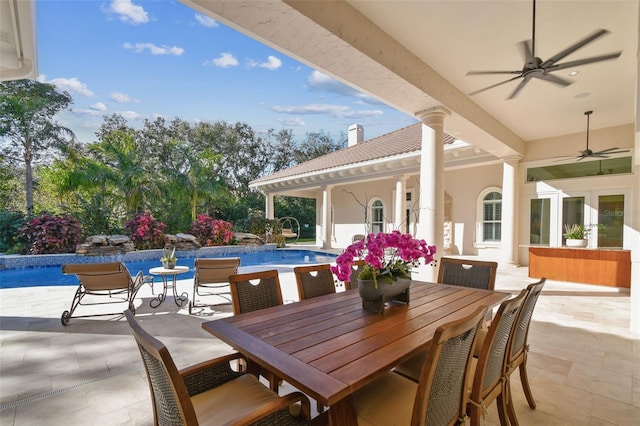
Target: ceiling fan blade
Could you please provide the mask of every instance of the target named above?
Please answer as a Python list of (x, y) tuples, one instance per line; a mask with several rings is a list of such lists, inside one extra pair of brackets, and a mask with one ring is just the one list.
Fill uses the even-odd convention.
[(466, 75), (485, 75), (504, 74), (521, 74), (522, 72), (521, 70), (513, 71), (492, 71), (488, 70), (490, 71), (468, 71)]
[(548, 67), (554, 64), (558, 61), (577, 50), (600, 37), (610, 32), (604, 29), (599, 29), (590, 35), (581, 40), (564, 50), (558, 53), (542, 63), (540, 67), (544, 68)]
[(508, 100), (515, 98), (519, 92), (520, 92), (529, 81), (532, 77), (529, 75), (524, 77), (523, 81), (521, 81), (515, 89), (507, 99)]
[(517, 79), (521, 77), (519, 74), (518, 76), (505, 80), (476, 91), (469, 93), (469, 96), (471, 96), (485, 91), (509, 82)]
[(543, 80), (559, 85), (563, 86), (567, 86), (573, 83), (574, 82), (559, 77), (551, 74), (541, 73), (536, 73), (531, 73), (531, 77), (537, 78)]
[(572, 68), (577, 66), (603, 61), (609, 60), (616, 59), (621, 55), (622, 51), (609, 54), (567, 62), (546, 67), (546, 71), (549, 72), (555, 71), (568, 68)]
[(595, 152), (594, 151), (594, 155), (605, 154), (610, 154), (625, 153), (630, 151), (629, 149), (623, 150), (617, 147), (613, 147), (615, 148), (610, 148), (603, 150)]
[(532, 63), (535, 61), (535, 57), (532, 51), (531, 45), (529, 41), (527, 40), (519, 43), (520, 49), (522, 51), (524, 60), (525, 60), (525, 63)]

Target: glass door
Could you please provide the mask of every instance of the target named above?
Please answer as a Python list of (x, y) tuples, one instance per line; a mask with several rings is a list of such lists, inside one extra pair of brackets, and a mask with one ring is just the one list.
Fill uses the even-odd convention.
[[(585, 217), (585, 196), (575, 196), (573, 197), (564, 197), (562, 201), (562, 228), (561, 233), (564, 234), (565, 227), (570, 227), (573, 225), (586, 226), (584, 219)], [(566, 245), (566, 238), (562, 234), (562, 245)]]
[(616, 194), (614, 195), (602, 195), (598, 196), (598, 200), (597, 213), (598, 217), (597, 238), (597, 247), (606, 247), (623, 248), (623, 236), (625, 217), (624, 198), (624, 194)]

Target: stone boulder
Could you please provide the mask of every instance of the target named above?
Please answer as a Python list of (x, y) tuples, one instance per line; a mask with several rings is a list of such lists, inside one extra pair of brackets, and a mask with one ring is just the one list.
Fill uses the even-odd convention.
[(259, 236), (250, 233), (236, 232), (234, 236), (239, 245), (249, 245), (247, 246), (256, 245), (263, 245), (264, 241)]
[(132, 251), (135, 249), (133, 242), (131, 242), (129, 237), (125, 235), (113, 235), (111, 236), (98, 235), (88, 237), (85, 243), (76, 246), (76, 254), (81, 254), (89, 256), (104, 256), (122, 254)]

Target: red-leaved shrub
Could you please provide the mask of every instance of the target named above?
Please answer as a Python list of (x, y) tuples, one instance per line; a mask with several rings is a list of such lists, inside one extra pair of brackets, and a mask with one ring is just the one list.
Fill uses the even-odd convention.
[(232, 231), (232, 224), (223, 220), (217, 220), (205, 214), (199, 214), (196, 219), (192, 224), (189, 232), (196, 237), (201, 246), (218, 246), (230, 244), (234, 237), (234, 233)]
[(75, 246), (81, 242), (81, 227), (79, 221), (71, 216), (56, 216), (44, 214), (25, 223), (17, 232), (19, 239), (25, 242), (29, 249), (29, 253), (34, 254), (49, 254), (70, 253), (75, 252)]
[(165, 240), (164, 231), (166, 227), (164, 223), (153, 218), (150, 212), (146, 211), (147, 212), (139, 213), (132, 219), (125, 222), (125, 230), (137, 250), (163, 248), (165, 244)]

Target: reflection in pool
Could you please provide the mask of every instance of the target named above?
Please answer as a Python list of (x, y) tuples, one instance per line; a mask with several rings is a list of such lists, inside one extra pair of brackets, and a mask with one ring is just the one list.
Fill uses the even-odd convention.
[[(308, 250), (277, 250), (271, 251), (240, 253), (212, 256), (210, 257), (241, 257), (241, 267), (248, 266), (273, 265), (274, 268), (283, 265), (291, 265), (325, 263), (331, 263), (335, 261), (336, 255)], [(37, 267), (0, 270), (0, 288), (8, 288), (42, 286), (52, 286), (77, 285), (77, 278), (73, 275), (64, 275), (61, 271), (61, 266)], [(131, 274), (135, 275), (138, 271), (142, 271), (147, 275), (150, 268), (161, 266), (159, 260), (154, 260), (127, 262), (125, 263)], [(193, 277), (194, 258), (179, 258), (177, 265), (190, 267), (190, 272), (180, 275), (180, 279), (188, 279)]]

